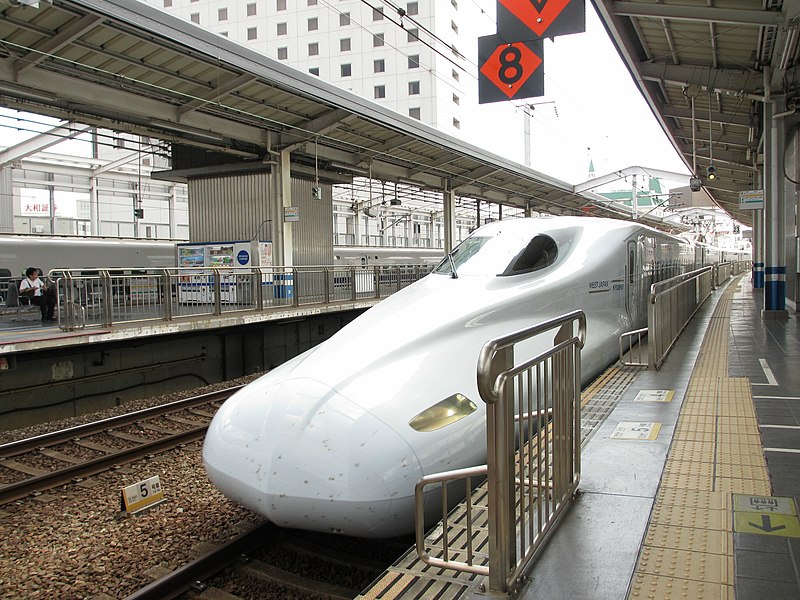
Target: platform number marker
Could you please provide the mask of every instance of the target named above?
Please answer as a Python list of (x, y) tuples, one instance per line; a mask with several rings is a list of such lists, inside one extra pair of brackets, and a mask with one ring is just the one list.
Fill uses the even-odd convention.
[(154, 476), (121, 489), (123, 510), (129, 514), (134, 514), (146, 508), (154, 506), (164, 500), (162, 487), (160, 481), (159, 476)]
[(655, 422), (619, 422), (610, 438), (617, 440), (655, 440), (659, 433), (661, 427), (661, 423)]
[(634, 402), (662, 402), (664, 403), (671, 402), (674, 396), (674, 390), (640, 390), (634, 400)]

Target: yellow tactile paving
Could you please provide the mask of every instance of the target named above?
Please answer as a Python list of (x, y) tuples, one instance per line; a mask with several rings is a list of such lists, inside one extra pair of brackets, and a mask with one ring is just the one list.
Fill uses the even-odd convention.
[(716, 599), (733, 600), (733, 550), (731, 493), (770, 495), (770, 485), (748, 378), (728, 378), (728, 335), (732, 298), (739, 281), (733, 281), (720, 299), (706, 333), (684, 399), (650, 521), (630, 587), (628, 598), (638, 600), (682, 599), (703, 600)]
[(723, 530), (681, 526), (675, 526), (651, 523), (645, 537), (645, 545), (655, 547), (686, 550), (696, 552), (719, 554), (732, 554), (733, 536), (731, 532)]
[(636, 573), (634, 577), (634, 586), (629, 598), (636, 600), (662, 599), (667, 600), (692, 600), (698, 598), (702, 598), (706, 600), (734, 600), (733, 587), (729, 585), (704, 582), (660, 576)]
[(673, 505), (662, 504), (654, 508), (651, 517), (651, 523), (689, 528), (701, 528), (724, 531), (732, 531), (732, 525), (729, 511), (721, 509), (699, 509)]
[(733, 557), (727, 555), (645, 546), (641, 551), (636, 571), (642, 573), (687, 579), (703, 582), (721, 583), (732, 586), (733, 580)]

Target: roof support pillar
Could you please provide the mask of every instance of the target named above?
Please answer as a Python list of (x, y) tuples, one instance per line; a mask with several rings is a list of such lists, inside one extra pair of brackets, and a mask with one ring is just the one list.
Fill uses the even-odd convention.
[(782, 105), (783, 97), (773, 98), (764, 103), (765, 156), (764, 161), (764, 224), (765, 228), (764, 293), (764, 307), (761, 314), (763, 319), (778, 318), (786, 318), (788, 314), (785, 307), (786, 273), (785, 230), (782, 217), (784, 212), (783, 153), (785, 129), (783, 117), (773, 118), (777, 106)]
[(0, 233), (13, 233), (14, 229), (13, 193), (12, 176), (13, 167), (9, 166), (0, 166)]
[(275, 192), (272, 196), (272, 223), (273, 259), (276, 266), (284, 266), (289, 267), (293, 266), (293, 252), (292, 223), (284, 220), (284, 208), (292, 206), (290, 163), (291, 151), (281, 149), (274, 174), (274, 180)]
[(447, 253), (453, 249), (455, 241), (455, 219), (454, 215), (455, 211), (455, 192), (450, 189), (449, 181), (446, 180), (443, 192), (443, 209), (444, 245), (444, 252)]

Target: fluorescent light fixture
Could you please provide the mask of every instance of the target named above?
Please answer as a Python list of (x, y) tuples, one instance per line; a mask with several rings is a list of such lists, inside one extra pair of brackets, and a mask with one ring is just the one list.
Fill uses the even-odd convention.
[(178, 133), (182, 133), (204, 139), (216, 142), (222, 142), (224, 139), (222, 135), (198, 129), (180, 124), (167, 121), (152, 120), (149, 124), (153, 126)]
[(58, 99), (55, 95), (31, 89), (15, 84), (8, 82), (0, 82), (0, 93), (6, 93), (17, 97), (37, 101), (50, 102), (54, 102)]

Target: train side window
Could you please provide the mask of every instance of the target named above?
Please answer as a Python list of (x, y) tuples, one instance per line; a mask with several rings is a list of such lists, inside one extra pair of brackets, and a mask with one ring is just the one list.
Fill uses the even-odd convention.
[(634, 275), (635, 259), (635, 253), (632, 247), (629, 250), (628, 263), (629, 283), (632, 284), (634, 283), (635, 273)]
[(511, 262), (501, 276), (506, 276), (515, 275), (537, 271), (553, 264), (557, 257), (558, 251), (556, 242), (550, 237), (545, 235), (537, 235), (528, 244)]

